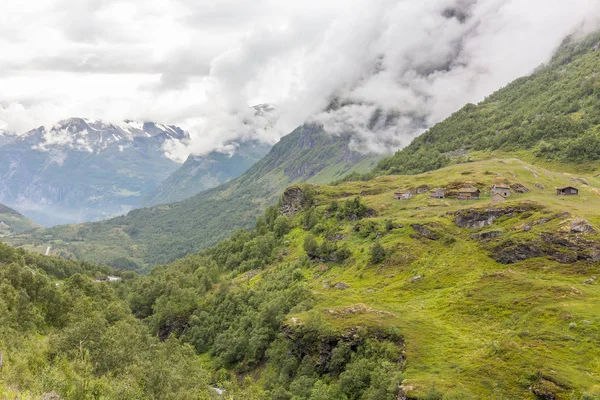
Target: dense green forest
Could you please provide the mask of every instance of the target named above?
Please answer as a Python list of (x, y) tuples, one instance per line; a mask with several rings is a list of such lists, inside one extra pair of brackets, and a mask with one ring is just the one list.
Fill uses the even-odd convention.
[(392, 157), (382, 160), (372, 173), (365, 177), (383, 174), (412, 174), (437, 169), (452, 163), (466, 161), (471, 151), (502, 151), (507, 152), (522, 151), (531, 152), (538, 160), (551, 160), (574, 163), (600, 160), (600, 80), (597, 76), (600, 71), (599, 56), (600, 34), (594, 34), (581, 41), (568, 38), (547, 65), (539, 67), (532, 75), (520, 78), (490, 96), (478, 105), (468, 104), (447, 119), (437, 124)]

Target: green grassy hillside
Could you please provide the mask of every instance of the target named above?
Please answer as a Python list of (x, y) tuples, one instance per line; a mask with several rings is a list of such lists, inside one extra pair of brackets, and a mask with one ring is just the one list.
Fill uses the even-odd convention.
[(0, 237), (18, 234), (38, 228), (39, 226), (18, 212), (4, 205), (0, 204)]
[[(210, 368), (246, 376), (263, 398), (290, 399), (437, 399), (600, 399), (600, 292), (596, 277), (600, 274), (600, 178), (549, 170), (511, 158), (481, 160), (413, 176), (382, 176), (367, 182), (351, 182), (335, 186), (296, 186), (285, 192), (280, 208), (270, 208), (252, 232), (241, 232), (201, 253), (156, 269), (132, 285), (131, 308), (162, 338), (175, 335), (209, 360)], [(482, 190), (481, 200), (430, 199), (427, 192), (406, 201), (395, 200), (393, 191), (421, 187), (444, 188), (450, 197), (461, 187), (469, 184)], [(506, 202), (491, 204), (490, 189), (494, 184), (508, 184), (514, 189)], [(555, 188), (569, 185), (580, 188), (579, 197), (557, 197)]]
[(350, 136), (334, 137), (326, 134), (316, 126), (304, 125), (285, 137), (261, 160), (240, 177), (230, 182), (181, 202), (132, 211), (126, 216), (114, 218), (104, 222), (62, 226), (39, 230), (32, 234), (11, 240), (11, 244), (37, 251), (43, 251), (51, 244), (53, 254), (100, 263), (107, 263), (119, 268), (135, 269), (168, 262), (214, 244), (227, 237), (237, 229), (250, 227), (269, 205), (275, 204), (285, 188), (294, 182), (327, 182), (353, 172), (365, 172), (371, 169), (381, 157), (367, 156), (348, 150)]
[(600, 159), (600, 81), (597, 76), (600, 71), (600, 34), (596, 33), (581, 41), (566, 40), (549, 63), (537, 69), (532, 75), (518, 79), (490, 96), (478, 105), (469, 104), (413, 141), (410, 145), (390, 158), (384, 159), (376, 168), (373, 175), (407, 173), (418, 173), (467, 160), (473, 151), (527, 152), (529, 158), (537, 162), (554, 161), (574, 163), (597, 169), (597, 163), (589, 164)]

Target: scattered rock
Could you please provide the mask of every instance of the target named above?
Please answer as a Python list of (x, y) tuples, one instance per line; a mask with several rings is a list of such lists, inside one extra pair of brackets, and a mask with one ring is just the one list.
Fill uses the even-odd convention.
[(577, 327), (577, 323), (573, 322), (572, 322), (570, 323), (569, 324), (569, 329), (576, 329)]
[(531, 225), (525, 225), (524, 227), (523, 225), (523, 230), (524, 232), (528, 232), (532, 230), (533, 229)]
[(327, 266), (323, 265), (319, 265), (317, 269), (319, 270), (317, 271), (323, 272), (328, 271), (329, 268)]
[(414, 276), (410, 278), (411, 283), (412, 282), (416, 282), (422, 279), (422, 276)]
[(576, 218), (571, 222), (570, 231), (572, 233), (578, 233), (593, 234), (596, 232), (594, 228), (585, 220), (580, 218)]
[(593, 323), (591, 321), (587, 320), (583, 320), (582, 323), (585, 325), (592, 325)]
[(366, 292), (368, 294), (373, 293), (376, 291), (372, 289), (368, 289)]
[(538, 188), (543, 190), (545, 189), (545, 185), (542, 184), (538, 182), (537, 182), (533, 184), (535, 185), (534, 186)]
[(587, 279), (582, 283), (587, 284), (594, 284), (596, 282), (597, 278), (598, 277), (594, 276), (591, 278)]
[(500, 236), (502, 232), (498, 231), (487, 231), (489, 232), (484, 232), (472, 235), (471, 238), (473, 239), (484, 240), (488, 240), (496, 238)]
[(336, 283), (334, 287), (337, 289), (344, 290), (350, 288), (350, 285), (347, 284), (343, 282)]
[(530, 387), (530, 391), (541, 399), (546, 400), (555, 400), (559, 399), (561, 394), (565, 391), (565, 388), (553, 381), (548, 378), (544, 377), (540, 377), (539, 380)]
[(329, 284), (323, 284), (323, 289), (327, 289), (331, 287), (330, 286)]
[(439, 240), (439, 235), (427, 227), (419, 224), (413, 224), (412, 227), (413, 229), (424, 237), (431, 240)]

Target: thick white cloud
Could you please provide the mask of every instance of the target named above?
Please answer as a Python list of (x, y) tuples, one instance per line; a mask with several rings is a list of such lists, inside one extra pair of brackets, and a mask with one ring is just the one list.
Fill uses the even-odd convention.
[[(61, 119), (76, 116), (109, 120), (140, 119), (180, 125), (189, 130), (194, 140), (188, 148), (170, 148), (173, 157), (182, 158), (190, 151), (200, 153), (223, 147), (226, 142), (238, 138), (259, 138), (270, 143), (308, 119), (319, 122), (333, 135), (355, 130), (354, 147), (362, 151), (386, 151), (404, 146), (419, 132), (468, 102), (474, 102), (547, 60), (564, 37), (585, 25), (588, 29), (598, 25), (589, 17), (600, 15), (598, 0), (312, 0), (290, 2), (277, 0), (145, 0), (32, 0), (27, 2), (6, 0), (0, 6), (0, 129), (23, 132), (41, 125), (51, 125)], [(250, 104), (269, 103), (277, 107), (278, 122), (273, 115), (256, 115)], [(352, 104), (323, 113), (333, 96)]]

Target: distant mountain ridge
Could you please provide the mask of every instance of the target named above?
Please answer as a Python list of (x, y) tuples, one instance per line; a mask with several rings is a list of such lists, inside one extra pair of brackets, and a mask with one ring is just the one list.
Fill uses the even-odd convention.
[(357, 153), (349, 148), (352, 137), (351, 133), (339, 136), (328, 135), (319, 125), (307, 124), (301, 126), (275, 144), (268, 154), (241, 176), (226, 183), (180, 202), (133, 210), (126, 215), (95, 223), (55, 227), (38, 231), (22, 243), (32, 240), (44, 242), (46, 236), (65, 244), (58, 251), (65, 251), (70, 257), (90, 261), (99, 261), (114, 266), (127, 259), (129, 264), (136, 263), (141, 268), (167, 262), (209, 246), (231, 235), (236, 229), (251, 227), (268, 206), (276, 203), (286, 187), (298, 182), (326, 183), (343, 177), (351, 172), (365, 172), (373, 168), (382, 156)]
[(229, 181), (241, 175), (268, 153), (272, 146), (255, 140), (233, 143), (235, 150), (232, 154), (215, 151), (203, 156), (190, 155), (184, 164), (144, 199), (142, 206), (150, 206), (180, 201)]
[(175, 126), (144, 122), (125, 121), (121, 125), (80, 118), (70, 118), (48, 127), (40, 127), (19, 136), (0, 147), (0, 201), (26, 214), (41, 224), (50, 225), (97, 220), (126, 212), (138, 204), (143, 195), (153, 190), (180, 165), (165, 155), (164, 147), (167, 142), (184, 142), (189, 139), (187, 133)]

